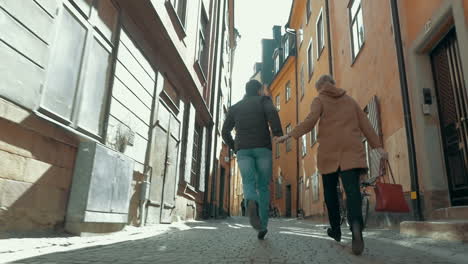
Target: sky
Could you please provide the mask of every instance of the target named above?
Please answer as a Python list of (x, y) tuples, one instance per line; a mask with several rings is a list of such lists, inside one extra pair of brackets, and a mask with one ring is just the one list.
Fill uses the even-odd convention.
[(232, 104), (238, 102), (243, 96), (245, 92), (245, 84), (253, 74), (253, 67), (256, 62), (261, 62), (261, 40), (265, 38), (272, 38), (272, 29), (274, 25), (284, 26), (288, 21), (292, 0), (235, 0), (235, 27), (238, 29), (241, 36), (237, 46), (234, 61), (233, 76), (232, 99)]

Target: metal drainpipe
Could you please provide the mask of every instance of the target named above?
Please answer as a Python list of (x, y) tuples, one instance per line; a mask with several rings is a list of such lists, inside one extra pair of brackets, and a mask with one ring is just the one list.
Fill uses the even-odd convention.
[(412, 192), (416, 192), (416, 199), (412, 200), (413, 209), (415, 219), (420, 221), (424, 220), (421, 209), (420, 192), (418, 178), (418, 171), (416, 158), (416, 154), (413, 129), (412, 124), (412, 119), (408, 87), (405, 62), (404, 59), (404, 51), (402, 41), (398, 5), (397, 0), (390, 0), (391, 6), (393, 24), (398, 63), (401, 90), (402, 94), (405, 126), (406, 130), (406, 134), (408, 141), (408, 149), (410, 168), (411, 186)]
[[(299, 93), (297, 88), (298, 86), (298, 71), (297, 73), (298, 65), (298, 52), (297, 39), (297, 35), (296, 33), (294, 40), (295, 38), (295, 54), (296, 60), (295, 67), (296, 90), (296, 127), (299, 123)], [(299, 146), (300, 139), (296, 140), (296, 165), (297, 175), (299, 176), (300, 163), (299, 160), (300, 159)], [(298, 216), (299, 206), (300, 197), (299, 192), (299, 178), (298, 176), (296, 183), (296, 216)]]

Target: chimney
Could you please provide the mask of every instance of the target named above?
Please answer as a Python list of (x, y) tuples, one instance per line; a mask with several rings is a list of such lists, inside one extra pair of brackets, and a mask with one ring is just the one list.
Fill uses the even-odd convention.
[(279, 47), (280, 43), (281, 45), (282, 33), (282, 27), (277, 25), (276, 24), (273, 28), (273, 38)]

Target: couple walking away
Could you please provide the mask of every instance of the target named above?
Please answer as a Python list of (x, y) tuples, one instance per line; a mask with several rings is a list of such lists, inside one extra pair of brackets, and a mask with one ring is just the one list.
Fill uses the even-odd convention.
[[(270, 197), (269, 186), (272, 174), (272, 143), (270, 129), (275, 141), (281, 143), (292, 137), (296, 139), (311, 131), (319, 120), (317, 166), (322, 177), (325, 201), (327, 207), (330, 226), (327, 231), (327, 235), (339, 242), (341, 237), (339, 203), (337, 191), (338, 179), (340, 177), (347, 196), (348, 220), (352, 234), (352, 250), (354, 254), (359, 255), (364, 251), (363, 228), (363, 222), (361, 208), (360, 177), (361, 171), (367, 169), (366, 154), (362, 141), (362, 134), (366, 137), (371, 147), (376, 149), (386, 159), (388, 154), (383, 150), (379, 139), (366, 115), (352, 97), (348, 96), (344, 90), (336, 87), (334, 79), (328, 75), (322, 75), (316, 83), (316, 88), (319, 94), (312, 102), (310, 112), (304, 121), (298, 125), (288, 135), (283, 135), (280, 119), (277, 110), (269, 96), (264, 96), (261, 83), (255, 80), (249, 81), (246, 85), (246, 95), (242, 100), (230, 108), (225, 121), (222, 132), (224, 141), (237, 153), (238, 165), (242, 176), (245, 201), (250, 223), (258, 232), (258, 238), (263, 240), (267, 234), (269, 201)], [(237, 137), (233, 140), (231, 132), (235, 128)]]

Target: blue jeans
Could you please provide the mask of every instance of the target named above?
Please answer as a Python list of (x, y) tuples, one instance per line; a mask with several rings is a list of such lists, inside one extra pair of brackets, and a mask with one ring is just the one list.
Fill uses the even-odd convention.
[(268, 220), (270, 197), (269, 185), (272, 174), (272, 151), (267, 148), (253, 148), (251, 149), (242, 149), (237, 152), (237, 159), (243, 182), (243, 189), (245, 202), (252, 200), (257, 202), (259, 206), (259, 214), (262, 226), (262, 230), (266, 230), (268, 225)]

